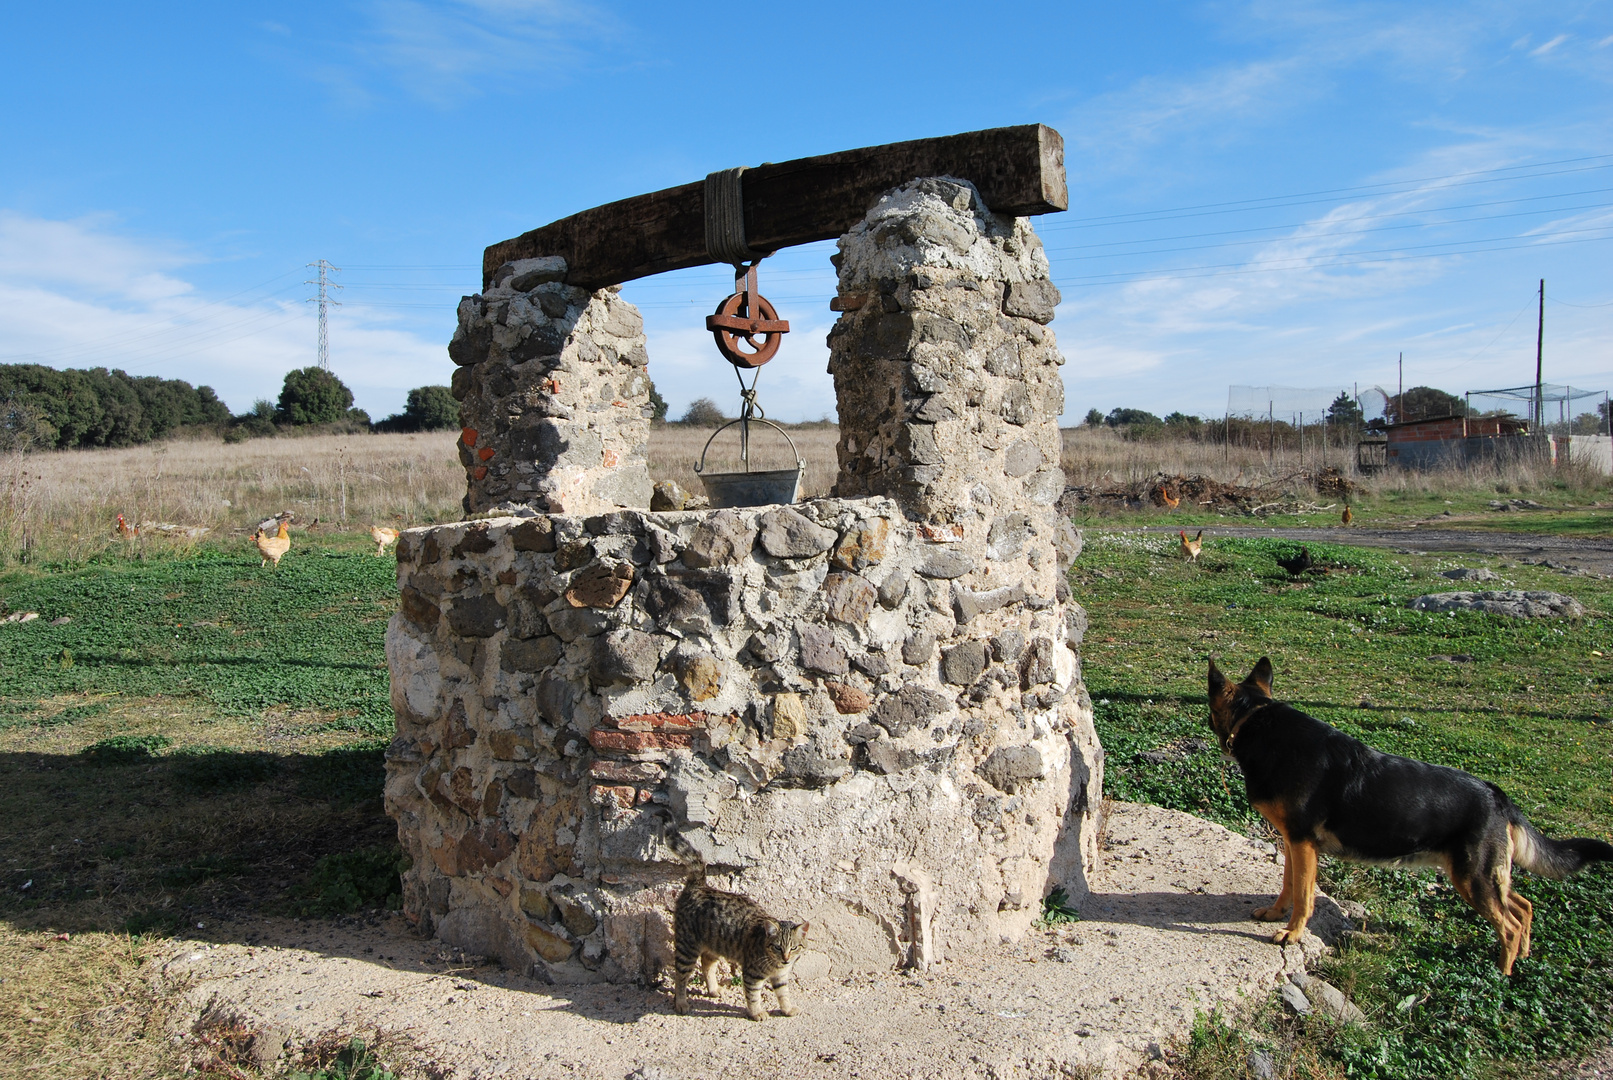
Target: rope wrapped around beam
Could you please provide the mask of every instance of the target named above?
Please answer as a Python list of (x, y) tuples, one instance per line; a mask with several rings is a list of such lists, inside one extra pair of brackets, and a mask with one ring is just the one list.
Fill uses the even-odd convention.
[(740, 166), (707, 174), (704, 184), (704, 229), (706, 250), (712, 258), (735, 266), (764, 257), (770, 253), (753, 251), (748, 245), (744, 225), (742, 176), (748, 167)]

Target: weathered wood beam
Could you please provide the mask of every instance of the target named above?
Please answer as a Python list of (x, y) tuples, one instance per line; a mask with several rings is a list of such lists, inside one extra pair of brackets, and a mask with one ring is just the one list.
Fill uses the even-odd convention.
[[(992, 211), (1021, 217), (1065, 210), (1068, 204), (1062, 137), (1050, 127), (1036, 123), (858, 149), (751, 168), (742, 175), (746, 238), (752, 249), (768, 251), (840, 236), (858, 222), (881, 193), (917, 177), (952, 176), (973, 182)], [(705, 248), (703, 180), (595, 207), (488, 247), (484, 253), (484, 289), (502, 264), (519, 259), (558, 255), (567, 259), (567, 283), (592, 290), (663, 272), (713, 263)]]

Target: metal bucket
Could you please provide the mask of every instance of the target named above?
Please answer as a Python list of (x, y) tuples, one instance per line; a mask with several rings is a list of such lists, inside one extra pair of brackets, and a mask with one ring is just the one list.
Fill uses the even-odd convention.
[(715, 509), (759, 506), (795, 502), (799, 497), (803, 470), (799, 466), (795, 469), (702, 475), (701, 479), (709, 499), (711, 507)]
[[(793, 503), (799, 498), (805, 464), (788, 433), (769, 421), (750, 417), (749, 422), (765, 424), (780, 432), (789, 443), (797, 465), (792, 469), (735, 472), (707, 475), (703, 473), (706, 452), (719, 433), (741, 420), (731, 421), (715, 430), (708, 440), (695, 471), (700, 476), (712, 509), (733, 508)], [(748, 431), (742, 430), (742, 455), (748, 466)]]

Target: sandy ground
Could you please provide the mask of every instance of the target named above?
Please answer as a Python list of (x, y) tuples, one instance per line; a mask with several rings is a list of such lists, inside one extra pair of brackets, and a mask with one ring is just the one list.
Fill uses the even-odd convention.
[[(447, 1077), (574, 1077), (651, 1080), (733, 1077), (1045, 1077), (1072, 1074), (1071, 1064), (1145, 1074), (1170, 1037), (1185, 1032), (1196, 1010), (1244, 993), (1262, 994), (1324, 947), (1312, 934), (1297, 948), (1270, 944), (1271, 927), (1247, 916), (1281, 884), (1272, 848), (1195, 817), (1150, 806), (1113, 803), (1104, 839), (1106, 860), (1079, 922), (1034, 934), (983, 956), (955, 956), (925, 972), (829, 973), (800, 987), (798, 1016), (756, 1023), (744, 1018), (741, 988), (725, 987), (719, 1000), (696, 997), (693, 1016), (676, 1016), (664, 989), (623, 986), (553, 987), (458, 956), (410, 934), (401, 918), (335, 923), (262, 922), (213, 928), (214, 940), (178, 943), (167, 970), (191, 978), (196, 1008), (213, 999), (243, 1013), (275, 1046), (333, 1029), (404, 1032)], [(1343, 927), (1337, 907), (1323, 897), (1310, 927), (1326, 933)]]
[[(1523, 562), (1546, 559), (1596, 574), (1613, 575), (1613, 537), (1587, 537), (1472, 530), (1441, 526), (1435, 523), (1388, 529), (1330, 526), (1314, 527), (1206, 526), (1204, 530), (1207, 541), (1217, 536), (1256, 537), (1279, 537), (1299, 542), (1325, 542), (1404, 550), (1421, 554), (1440, 552), (1485, 554)], [(1177, 526), (1149, 526), (1145, 531), (1175, 534)]]

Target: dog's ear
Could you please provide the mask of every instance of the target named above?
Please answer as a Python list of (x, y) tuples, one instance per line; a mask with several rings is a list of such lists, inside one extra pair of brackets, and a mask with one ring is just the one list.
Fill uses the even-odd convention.
[(1268, 698), (1272, 697), (1272, 681), (1274, 669), (1269, 657), (1262, 656), (1244, 682), (1244, 686), (1255, 688)]
[(1229, 682), (1211, 658), (1208, 663), (1208, 697), (1212, 703), (1224, 695)]

